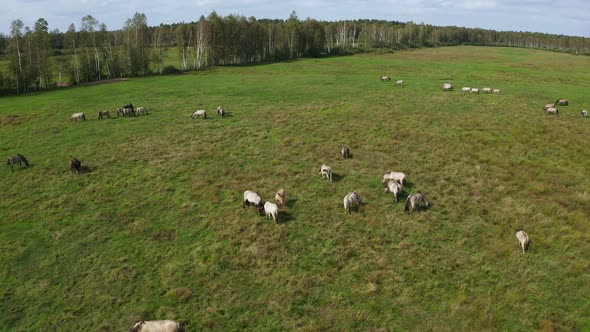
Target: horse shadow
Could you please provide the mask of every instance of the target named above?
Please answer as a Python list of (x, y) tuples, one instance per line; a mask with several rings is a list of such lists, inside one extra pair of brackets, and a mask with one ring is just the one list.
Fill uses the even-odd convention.
[(81, 174), (90, 173), (94, 170), (93, 169), (86, 165), (84, 165), (80, 167), (80, 172)]
[(344, 175), (340, 175), (335, 173), (332, 173), (332, 182), (338, 182), (342, 180), (345, 176)]
[(297, 201), (299, 199), (295, 198), (291, 198), (293, 199), (288, 199), (285, 203), (286, 206), (290, 208), (292, 208)]
[(285, 211), (279, 211), (278, 214), (279, 224), (286, 223), (291, 221), (294, 220), (294, 217), (289, 213)]

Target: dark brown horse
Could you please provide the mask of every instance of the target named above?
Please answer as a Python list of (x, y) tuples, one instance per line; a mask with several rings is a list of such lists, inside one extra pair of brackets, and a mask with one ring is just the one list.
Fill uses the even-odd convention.
[(70, 161), (70, 168), (72, 173), (78, 173), (79, 175), (81, 168), (81, 162), (76, 158), (72, 158)]
[(14, 165), (17, 164), (19, 165), (19, 168), (22, 167), (22, 163), (24, 163), (26, 167), (29, 167), (29, 163), (27, 159), (22, 155), (21, 154), (17, 154), (13, 156), (12, 155), (9, 159), (8, 157), (7, 165), (11, 167), (11, 170), (13, 173), (14, 169)]

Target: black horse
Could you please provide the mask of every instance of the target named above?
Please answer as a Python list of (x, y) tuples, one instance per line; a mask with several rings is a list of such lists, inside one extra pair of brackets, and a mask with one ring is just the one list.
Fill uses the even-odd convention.
[(29, 163), (27, 159), (22, 155), (21, 154), (17, 154), (13, 156), (12, 155), (9, 159), (8, 157), (7, 166), (8, 164), (11, 168), (12, 173), (14, 170), (13, 168), (15, 164), (18, 164), (20, 168), (21, 166), (22, 168), (22, 163), (24, 163), (26, 167), (29, 167)]

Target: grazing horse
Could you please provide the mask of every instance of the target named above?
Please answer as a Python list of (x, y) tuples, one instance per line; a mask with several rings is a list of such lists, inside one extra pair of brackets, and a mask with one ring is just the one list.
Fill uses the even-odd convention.
[(205, 110), (197, 110), (192, 114), (191, 118), (194, 119), (197, 117), (201, 117), (201, 116), (205, 119), (207, 118), (207, 114)]
[(106, 118), (110, 118), (110, 112), (107, 110), (101, 110), (103, 111), (98, 111), (98, 120), (100, 120), (106, 117)]
[(278, 212), (278, 208), (277, 204), (271, 202), (267, 202), (264, 204), (264, 208), (266, 216), (270, 219), (273, 219), (278, 225), (279, 221)]
[(81, 162), (76, 158), (72, 158), (70, 161), (70, 168), (72, 173), (76, 173), (79, 174), (81, 169)]
[(470, 94), (471, 93), (479, 94), (480, 91), (479, 88), (473, 88), (470, 90)]
[(588, 111), (586, 110), (582, 110), (581, 112), (581, 116), (585, 118), (589, 117), (588, 116)]
[(320, 174), (323, 178), (324, 176), (327, 178), (330, 183), (332, 183), (332, 169), (331, 167), (324, 164), (323, 164), (320, 169), (319, 176)]
[(530, 241), (529, 240), (528, 234), (521, 229), (516, 234), (516, 236), (521, 246), (523, 255), (528, 248), (528, 246)]
[(569, 102), (568, 101), (567, 99), (560, 99), (556, 100), (555, 104), (561, 106), (567, 106)]
[(220, 106), (218, 106), (217, 109), (217, 114), (222, 117), (226, 116), (225, 115), (225, 112), (224, 107)]
[(138, 107), (135, 111), (137, 116), (142, 115), (147, 115), (148, 113), (147, 109), (144, 107)]
[(404, 80), (397, 80), (396, 83), (396, 85), (400, 86), (404, 86), (405, 82)]
[(262, 200), (259, 195), (255, 192), (248, 190), (247, 189), (244, 193), (244, 197), (242, 206), (245, 207), (251, 205), (255, 205), (259, 213), (261, 213), (263, 209), (263, 204)]
[(342, 157), (345, 159), (350, 158), (350, 152), (349, 148), (345, 147), (342, 147), (341, 152)]
[(399, 197), (401, 193), (402, 187), (399, 183), (394, 180), (389, 180), (387, 183), (387, 185), (384, 191), (386, 193), (391, 193), (393, 194), (396, 201), (397, 202), (399, 202)]
[(284, 205), (285, 199), (286, 193), (285, 195), (285, 190), (282, 188), (275, 193), (275, 201), (276, 201), (278, 206), (281, 207)]
[(361, 196), (356, 192), (354, 191), (349, 193), (343, 198), (343, 202), (344, 208), (346, 213), (350, 214), (351, 212), (351, 208), (355, 206), (358, 208), (361, 205), (365, 204), (362, 200)]
[(405, 173), (401, 172), (391, 172), (383, 175), (381, 182), (384, 186), (385, 185), (391, 180), (393, 180), (397, 182), (403, 187), (405, 186), (407, 181), (406, 178), (407, 177)]
[(464, 93), (469, 93), (471, 91), (471, 87), (462, 87), (461, 91)]
[(488, 87), (483, 87), (481, 91), (484, 93), (492, 93), (492, 88)]
[(80, 112), (78, 113), (76, 113), (72, 114), (71, 118), (71, 122), (79, 122), (77, 121), (82, 120), (86, 121), (86, 118), (84, 113)]
[(545, 104), (543, 108), (544, 111), (548, 111), (546, 110), (550, 108), (555, 108), (555, 104)]
[(493, 89), (492, 92), (494, 94), (500, 94), (501, 90), (499, 89)]
[(141, 321), (136, 323), (130, 330), (130, 332), (185, 332), (178, 322), (170, 320), (155, 320), (153, 321)]
[(445, 83), (442, 85), (442, 89), (445, 91), (451, 91), (453, 88), (451, 84), (449, 83)]
[(392, 79), (388, 76), (381, 76), (380, 79), (382, 81), (389, 81)]
[(558, 116), (559, 116), (559, 110), (556, 108), (554, 107), (550, 107), (552, 108), (547, 108), (545, 111), (546, 114), (554, 114)]
[(14, 170), (14, 165), (16, 164), (20, 165), (19, 166), (20, 169), (22, 167), (22, 163), (24, 163), (26, 167), (29, 167), (29, 163), (27, 159), (22, 155), (21, 154), (17, 154), (15, 155), (10, 157), (7, 161), (7, 165), (11, 167), (11, 171), (13, 172)]
[(430, 204), (426, 197), (420, 192), (415, 193), (417, 194), (412, 194), (407, 197), (405, 205), (405, 210), (406, 212), (410, 211), (411, 207), (411, 211), (415, 211), (418, 207), (419, 203), (423, 201), (425, 205), (426, 209), (430, 207)]

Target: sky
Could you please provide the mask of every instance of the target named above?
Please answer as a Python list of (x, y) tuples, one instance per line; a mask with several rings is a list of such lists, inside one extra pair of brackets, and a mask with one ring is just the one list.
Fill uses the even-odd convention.
[(108, 30), (121, 29), (126, 20), (137, 12), (146, 14), (149, 26), (156, 26), (162, 23), (175, 23), (197, 21), (201, 15), (207, 16), (213, 11), (222, 16), (237, 14), (249, 17), (277, 19), (286, 19), (294, 9), (300, 19), (312, 18), (320, 20), (373, 19), (420, 23), (442, 26), (460, 26), (474, 28), (494, 29), (500, 31), (529, 31), (578, 36), (590, 37), (590, 0), (354, 0), (301, 0), (297, 1), (261, 0), (177, 0), (167, 1), (145, 0), (0, 0), (0, 33), (9, 34), (11, 22), (16, 19), (22, 19), (25, 26), (33, 27), (37, 18), (44, 18), (49, 24), (50, 31), (56, 28), (64, 33), (72, 22), (79, 30), (82, 17), (90, 14), (101, 23), (105, 23)]

